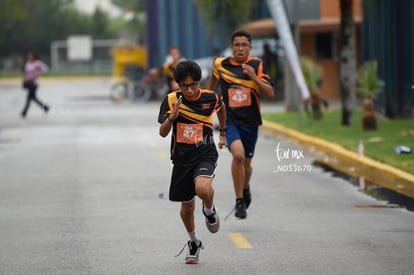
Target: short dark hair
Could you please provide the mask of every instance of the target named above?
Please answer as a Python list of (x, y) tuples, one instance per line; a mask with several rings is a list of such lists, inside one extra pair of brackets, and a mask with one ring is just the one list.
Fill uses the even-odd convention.
[(244, 30), (238, 30), (234, 32), (233, 33), (231, 37), (231, 43), (233, 43), (235, 37), (238, 37), (243, 36), (247, 38), (250, 44), (252, 39), (251, 36), (252, 35), (248, 32)]
[(30, 50), (28, 53), (28, 54), (32, 54), (33, 58), (35, 59), (33, 60), (37, 60), (40, 59), (39, 55), (34, 50)]
[(174, 78), (177, 83), (184, 81), (187, 77), (191, 77), (194, 81), (200, 81), (202, 75), (201, 70), (199, 66), (196, 62), (188, 60), (186, 61), (182, 61), (179, 63), (174, 71)]

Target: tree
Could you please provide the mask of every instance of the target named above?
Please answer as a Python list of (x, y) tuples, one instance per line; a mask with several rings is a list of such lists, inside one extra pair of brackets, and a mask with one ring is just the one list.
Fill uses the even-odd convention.
[(232, 0), (196, 0), (197, 6), (204, 14), (206, 16), (207, 28), (209, 36), (213, 36), (218, 30), (223, 30), (228, 33), (233, 31), (248, 20), (253, 6), (254, 2), (253, 0), (236, 1)]
[(111, 19), (104, 13), (100, 10), (96, 11), (94, 16), (89, 15), (81, 12), (75, 7), (72, 0), (52, 0), (44, 1), (22, 0), (0, 0), (0, 58), (6, 58), (15, 62), (14, 66), (19, 67), (25, 55), (28, 50), (34, 50), (40, 54), (42, 58), (47, 60), (50, 52), (50, 45), (53, 40), (65, 40), (69, 36), (74, 34), (87, 35), (94, 35), (98, 38), (114, 38), (119, 30), (113, 27)]
[(382, 81), (379, 80), (377, 74), (377, 60), (367, 62), (362, 66), (358, 72), (357, 77), (359, 87), (358, 91), (362, 94), (363, 98), (363, 106), (364, 106), (362, 122), (363, 130), (369, 131), (370, 130), (377, 130), (377, 122), (376, 117), (373, 106), (373, 99), (374, 95), (380, 91), (383, 85)]
[(341, 14), (340, 29), (340, 39), (341, 43), (340, 58), (340, 88), (342, 108), (342, 125), (347, 126), (351, 125), (351, 118), (354, 101), (355, 85), (356, 56), (355, 52), (355, 25), (353, 19), (353, 0), (340, 0), (340, 10)]
[(306, 102), (305, 109), (309, 114), (309, 108), (308, 104), (310, 103), (311, 110), (310, 110), (313, 120), (321, 120), (323, 117), (322, 109), (321, 107), (324, 102), (319, 95), (319, 91), (320, 87), (322, 71), (321, 67), (316, 64), (313, 60), (307, 57), (302, 56), (300, 59), (301, 68), (304, 76), (305, 81), (309, 89), (310, 93), (310, 98), (309, 102)]
[(92, 35), (94, 39), (106, 38), (108, 34), (109, 18), (107, 14), (101, 8), (97, 7), (94, 12), (92, 18)]
[(21, 25), (23, 21), (27, 20), (28, 14), (22, 6), (22, 1), (8, 0), (0, 1), (0, 47), (2, 54), (8, 54), (10, 50), (14, 48), (14, 45), (10, 42), (12, 42), (16, 35), (16, 30), (20, 24)]
[(145, 23), (146, 25), (145, 18), (145, 0), (112, 0), (113, 3), (118, 6), (124, 10), (124, 12), (128, 12), (133, 15), (129, 22), (126, 30), (130, 33), (131, 36), (135, 36), (137, 41), (141, 44), (145, 44)]
[(24, 55), (27, 50), (34, 50), (42, 55), (49, 53), (50, 46), (50, 42), (54, 40), (66, 38), (67, 31), (73, 30), (73, 26), (80, 26), (85, 22), (80, 22), (80, 15), (66, 22), (67, 13), (79, 15), (79, 11), (75, 10), (72, 4), (73, 0), (54, 0), (42, 1), (20, 0), (6, 0), (0, 2), (0, 36), (3, 39), (0, 40), (1, 56)]
[(117, 6), (121, 7), (125, 10), (138, 12), (139, 11), (143, 11), (145, 7), (145, 0), (112, 0), (113, 4), (117, 5)]
[(3, 29), (8, 28), (14, 22), (21, 20), (25, 18), (26, 14), (22, 8), (20, 7), (19, 3), (13, 0), (2, 0), (0, 3), (0, 28)]

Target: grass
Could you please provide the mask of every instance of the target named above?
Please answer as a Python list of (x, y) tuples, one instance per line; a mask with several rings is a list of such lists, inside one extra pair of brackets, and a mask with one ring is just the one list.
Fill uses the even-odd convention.
[(364, 144), (364, 152), (366, 156), (381, 162), (395, 167), (410, 173), (414, 175), (414, 154), (396, 154), (394, 150), (397, 145), (404, 145), (414, 149), (414, 121), (400, 119), (392, 120), (388, 120), (377, 118), (378, 127), (378, 131), (362, 131), (362, 112), (358, 111), (354, 111), (352, 115), (352, 126), (341, 126), (341, 110), (335, 110), (333, 111), (325, 111), (323, 120), (319, 121), (314, 121), (307, 117), (304, 113), (299, 116), (295, 112), (277, 113), (264, 113), (263, 118), (309, 135), (317, 137), (338, 144), (347, 149), (356, 152), (360, 138)]

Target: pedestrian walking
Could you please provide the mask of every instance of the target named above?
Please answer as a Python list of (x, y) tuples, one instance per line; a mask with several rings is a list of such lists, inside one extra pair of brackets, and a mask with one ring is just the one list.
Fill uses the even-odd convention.
[[(201, 77), (201, 69), (194, 61), (182, 61), (177, 66), (174, 72), (174, 78), (180, 89), (167, 95), (161, 104), (158, 119), (160, 124), (159, 133), (162, 137), (166, 137), (172, 129), (170, 154), (173, 165), (169, 193), (169, 201), (181, 202), (180, 216), (190, 238), (187, 243), (188, 251), (185, 261), (188, 265), (198, 263), (200, 249), (204, 248), (202, 243), (195, 229), (194, 215), (195, 207), (195, 195), (202, 199), (202, 211), (205, 217), (206, 226), (211, 233), (219, 231), (220, 221), (214, 205), (214, 190), (212, 186), (218, 155), (213, 134), (213, 113), (217, 112), (220, 128), (225, 129), (226, 115), (225, 106), (217, 94), (212, 91), (198, 88)], [(220, 149), (226, 146), (224, 134), (220, 134), (218, 145)]]
[(36, 94), (38, 89), (38, 79), (40, 75), (45, 73), (48, 71), (48, 67), (45, 63), (40, 60), (38, 56), (34, 51), (30, 51), (27, 55), (27, 60), (24, 66), (23, 71), (24, 75), (23, 84), (23, 88), (27, 90), (26, 102), (23, 109), (21, 114), (22, 118), (26, 117), (31, 101), (33, 101), (39, 105), (46, 114), (49, 110), (49, 106), (45, 104), (38, 99)]
[(251, 48), (251, 35), (244, 30), (240, 30), (233, 33), (231, 37), (231, 47), (233, 54), (231, 57), (220, 57), (215, 60), (212, 74), (209, 79), (207, 89), (213, 90), (218, 82), (220, 86), (227, 112), (226, 140), (233, 158), (232, 160), (231, 169), (236, 200), (235, 209), (235, 217), (242, 219), (247, 218), (247, 209), (251, 203), (250, 180), (252, 173), (252, 161), (258, 136), (258, 128), (262, 123), (260, 108), (260, 92), (270, 98), (275, 94), (271, 85), (270, 77), (264, 67), (261, 59), (249, 56)]

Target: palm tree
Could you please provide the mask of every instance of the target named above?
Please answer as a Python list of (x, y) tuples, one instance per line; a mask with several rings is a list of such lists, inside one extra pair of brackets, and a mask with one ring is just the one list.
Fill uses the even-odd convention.
[(377, 62), (374, 60), (365, 63), (358, 72), (357, 77), (359, 87), (358, 91), (362, 94), (364, 99), (363, 104), (364, 107), (362, 120), (363, 130), (369, 131), (370, 130), (377, 130), (377, 123), (372, 100), (375, 93), (379, 92), (383, 85), (381, 81), (378, 79), (377, 72)]
[(355, 50), (355, 25), (353, 19), (353, 0), (340, 0), (340, 10), (341, 14), (340, 29), (340, 39), (342, 47), (340, 51), (340, 87), (342, 107), (342, 125), (348, 126), (351, 125), (351, 116), (354, 102), (355, 84), (356, 57)]
[[(311, 112), (313, 120), (321, 120), (323, 117), (321, 105), (325, 102), (321, 99), (319, 95), (319, 89), (320, 87), (322, 70), (313, 60), (307, 57), (302, 56), (300, 59), (301, 67), (304, 77), (306, 83), (309, 89), (310, 93), (310, 98), (309, 102), (311, 106)], [(306, 110), (309, 114), (308, 106), (309, 105), (305, 105)]]

